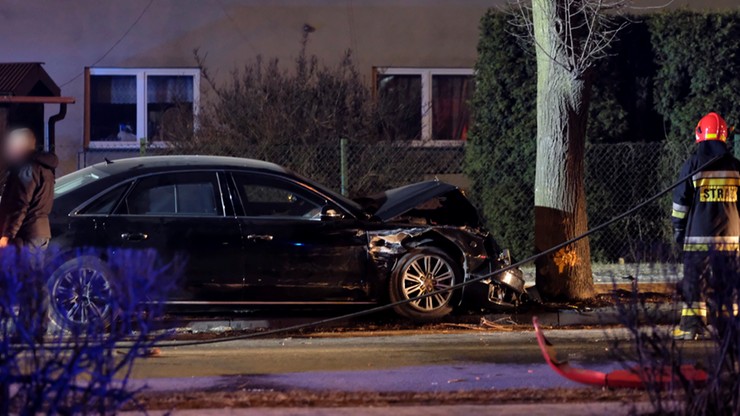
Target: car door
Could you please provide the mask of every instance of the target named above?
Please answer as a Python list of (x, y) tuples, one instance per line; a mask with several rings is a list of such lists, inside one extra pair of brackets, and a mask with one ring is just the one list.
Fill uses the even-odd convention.
[(138, 178), (118, 205), (113, 214), (106, 218), (103, 228), (111, 246), (135, 249), (153, 248), (157, 250), (164, 263), (172, 261), (181, 262), (184, 267), (184, 280), (179, 286), (182, 290), (175, 295), (173, 301), (192, 302), (230, 302), (242, 300), (244, 265), (242, 237), (237, 219), (232, 215), (227, 217), (219, 174), (215, 171), (193, 171), (160, 173)]
[[(359, 226), (358, 221), (308, 187), (290, 178), (266, 173), (246, 172), (232, 172), (232, 185), (235, 189), (240, 206), (237, 211), (245, 241), (246, 271), (245, 299), (258, 302), (322, 302), (337, 303), (368, 300), (368, 284), (366, 280), (367, 246), (366, 234)], [(331, 218), (325, 215), (330, 210), (342, 215), (335, 215)]]

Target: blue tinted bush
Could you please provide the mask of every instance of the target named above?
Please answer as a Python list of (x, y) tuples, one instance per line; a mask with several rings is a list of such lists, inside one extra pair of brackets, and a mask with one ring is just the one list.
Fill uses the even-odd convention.
[[(115, 413), (121, 406), (134, 402), (136, 391), (130, 390), (128, 381), (134, 362), (148, 353), (161, 338), (154, 333), (153, 324), (163, 313), (164, 301), (177, 282), (181, 269), (175, 264), (161, 265), (154, 251), (117, 250), (113, 251), (82, 250), (74, 253), (64, 253), (53, 250), (40, 254), (12, 248), (0, 252), (0, 415), (15, 411), (20, 414), (55, 413), (69, 414), (88, 413)], [(85, 324), (71, 322), (60, 318), (60, 311), (94, 297), (106, 305), (110, 314), (102, 318), (91, 315)], [(103, 270), (107, 285), (85, 285), (95, 266)], [(81, 289), (71, 294), (61, 289), (60, 278), (67, 286)]]

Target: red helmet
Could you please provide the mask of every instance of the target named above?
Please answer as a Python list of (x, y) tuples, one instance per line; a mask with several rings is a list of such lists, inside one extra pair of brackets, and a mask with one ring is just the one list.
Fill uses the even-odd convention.
[(728, 134), (728, 129), (725, 120), (718, 114), (713, 111), (702, 118), (699, 122), (696, 129), (696, 142), (702, 142), (706, 140), (719, 140), (726, 142)]

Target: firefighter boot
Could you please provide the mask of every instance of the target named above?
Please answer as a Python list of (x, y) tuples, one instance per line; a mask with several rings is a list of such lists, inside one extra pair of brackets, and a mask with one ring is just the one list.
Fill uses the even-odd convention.
[(695, 340), (700, 338), (703, 333), (702, 328), (702, 323), (701, 318), (694, 316), (683, 316), (680, 321), (679, 326), (673, 330), (673, 338), (677, 340)]

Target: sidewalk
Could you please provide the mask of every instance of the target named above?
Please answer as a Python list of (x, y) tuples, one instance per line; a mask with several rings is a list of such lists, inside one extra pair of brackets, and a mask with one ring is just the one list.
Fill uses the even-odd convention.
[[(620, 308), (615, 306), (588, 309), (561, 309), (549, 311), (544, 310), (527, 311), (513, 315), (507, 314), (495, 314), (487, 315), (486, 319), (493, 321), (497, 319), (509, 317), (514, 322), (521, 325), (531, 325), (533, 316), (537, 316), (542, 325), (556, 327), (587, 326), (606, 326), (621, 325), (623, 321), (620, 312)], [(680, 305), (670, 304), (655, 304), (644, 307), (638, 306), (636, 311), (641, 321), (654, 325), (669, 325), (679, 321), (680, 315)]]

